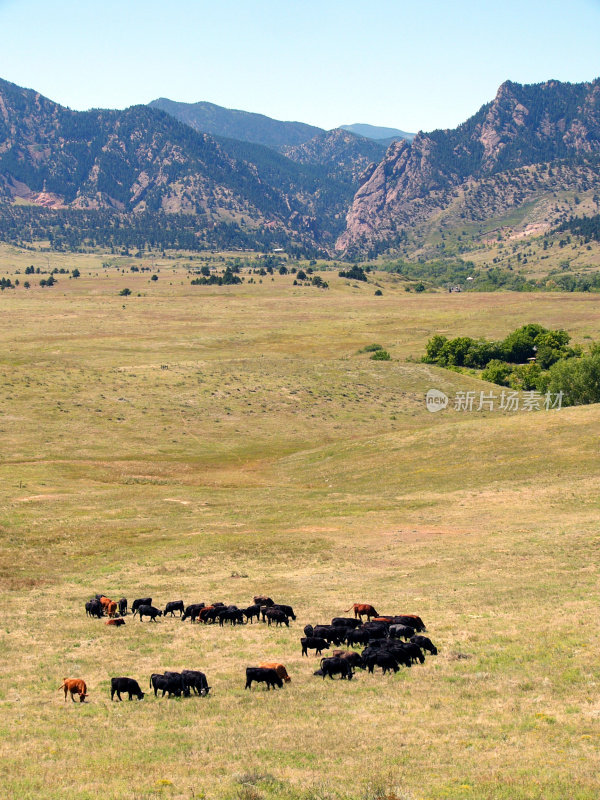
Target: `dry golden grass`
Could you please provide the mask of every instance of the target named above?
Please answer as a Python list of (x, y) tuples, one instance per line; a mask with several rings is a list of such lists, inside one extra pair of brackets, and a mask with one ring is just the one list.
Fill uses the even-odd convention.
[[(598, 334), (595, 299), (584, 295), (408, 295), (389, 276), (377, 275), (384, 297), (373, 297), (374, 284), (356, 287), (328, 272), (329, 291), (293, 287), (291, 276), (238, 287), (190, 287), (180, 261), (158, 261), (159, 278), (101, 269), (102, 256), (50, 256), (52, 263), (83, 271), (78, 281), (62, 276), (54, 288), (7, 291), (0, 296), (1, 388), (0, 427), (2, 431), (0, 549), (3, 621), (0, 631), (0, 795), (28, 800), (189, 798), (319, 798), (591, 800), (599, 795), (597, 760), (600, 712), (598, 650), (598, 407), (543, 413), (427, 413), (422, 396), (432, 385), (449, 392), (483, 385), (469, 377), (405, 360), (420, 355), (431, 333), (501, 336), (525, 321), (564, 327), (579, 341)], [(313, 677), (319, 659), (300, 657), (299, 637), (306, 622), (326, 622), (356, 601), (373, 602), (380, 611), (421, 613), (441, 654), (395, 676), (358, 674), (350, 684)], [(287, 631), (256, 624), (233, 629), (182, 624), (176, 618), (113, 629), (84, 616), (84, 602), (96, 591), (132, 599), (149, 593), (162, 608), (168, 600), (247, 603), (257, 591), (295, 605), (299, 618)], [(208, 698), (110, 703), (110, 676), (135, 676), (145, 690), (151, 671), (203, 668), (213, 688)], [(285, 662), (293, 681), (280, 692), (244, 691), (244, 667), (267, 659)], [(91, 696), (84, 706), (62, 702), (62, 676), (86, 678)], [(4, 275), (35, 262), (36, 255), (2, 251)], [(357, 351), (374, 340), (387, 348), (395, 360), (376, 363)], [(125, 285), (135, 293), (127, 299), (117, 295)]]

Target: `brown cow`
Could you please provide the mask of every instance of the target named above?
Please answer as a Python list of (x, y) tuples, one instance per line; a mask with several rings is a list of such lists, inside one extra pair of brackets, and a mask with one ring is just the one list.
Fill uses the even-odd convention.
[(110, 602), (106, 605), (106, 609), (108, 616), (112, 618), (116, 616), (118, 609), (118, 603), (115, 601), (108, 601)]
[(260, 668), (273, 669), (281, 679), (285, 682), (290, 682), (291, 680), (284, 665), (277, 663), (262, 663), (258, 665)]
[(80, 701), (82, 704), (87, 694), (86, 682), (81, 679), (73, 679), (63, 678), (63, 684), (59, 689), (64, 689), (65, 703), (67, 699), (67, 693), (70, 692), (72, 701), (75, 702), (74, 697), (75, 693), (79, 695)]
[(121, 618), (111, 618), (113, 619), (109, 619), (104, 623), (107, 625), (116, 626), (120, 626), (125, 624), (125, 620)]
[(352, 608), (345, 611), (344, 613), (347, 613), (353, 609), (355, 618), (359, 618), (359, 616), (362, 621), (362, 616), (367, 616), (369, 621), (372, 617), (377, 617), (378, 613), (371, 604), (359, 604), (357, 603), (352, 606)]
[(102, 595), (99, 599), (100, 602), (104, 610), (106, 611), (110, 603), (114, 602), (107, 597)]

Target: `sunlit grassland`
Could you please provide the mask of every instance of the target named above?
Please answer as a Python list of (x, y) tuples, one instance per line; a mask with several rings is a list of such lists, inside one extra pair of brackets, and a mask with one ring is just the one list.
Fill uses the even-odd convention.
[[(181, 260), (156, 259), (159, 278), (102, 268), (103, 256), (49, 256), (51, 266), (81, 269), (79, 280), (60, 275), (55, 287), (9, 290), (0, 295), (1, 573), (3, 620), (0, 630), (0, 784), (2, 797), (35, 798), (290, 798), (597, 798), (600, 723), (597, 607), (600, 492), (597, 406), (536, 413), (426, 412), (423, 397), (428, 388), (491, 390), (476, 379), (415, 362), (433, 332), (500, 338), (525, 321), (566, 328), (579, 343), (598, 336), (597, 299), (583, 294), (409, 294), (391, 276), (376, 274), (384, 296), (323, 271), (331, 289), (294, 287), (292, 275), (234, 287), (191, 287)], [(350, 684), (312, 676), (319, 659), (300, 657), (299, 637), (306, 622), (327, 622), (357, 601), (374, 603), (379, 611), (421, 613), (441, 654), (393, 677), (359, 672)], [(222, 629), (166, 619), (154, 624), (132, 620), (116, 631), (84, 615), (83, 603), (97, 591), (132, 599), (149, 593), (160, 607), (170, 600), (247, 603), (260, 591), (295, 606), (299, 619), (287, 630), (258, 625)], [(213, 688), (208, 698), (110, 703), (110, 676), (129, 675), (146, 689), (150, 672), (186, 668), (204, 669)], [(280, 692), (244, 691), (244, 668), (268, 659), (285, 662), (293, 681)], [(64, 676), (86, 678), (90, 703), (66, 705), (58, 689)], [(2, 250), (4, 275), (46, 258)], [(390, 350), (392, 362), (374, 362), (358, 351), (374, 341)]]

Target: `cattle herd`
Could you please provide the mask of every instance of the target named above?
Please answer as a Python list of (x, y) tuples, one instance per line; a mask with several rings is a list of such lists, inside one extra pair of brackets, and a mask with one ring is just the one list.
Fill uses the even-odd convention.
[[(308, 656), (310, 650), (318, 656), (334, 647), (330, 656), (322, 657), (314, 675), (351, 680), (357, 668), (371, 673), (379, 666), (383, 673), (398, 672), (401, 666), (409, 668), (415, 663), (424, 664), (426, 652), (437, 656), (437, 648), (423, 633), (426, 629), (422, 619), (414, 614), (380, 615), (370, 604), (354, 604), (346, 613), (352, 611), (354, 616), (333, 618), (330, 624), (309, 624), (304, 627), (304, 635), (300, 640), (302, 656)], [(252, 604), (245, 608), (218, 602), (208, 605), (201, 603), (186, 605), (181, 600), (168, 602), (163, 610), (152, 605), (152, 597), (135, 599), (131, 606), (131, 614), (142, 622), (146, 619), (156, 623), (156, 618), (179, 615), (180, 620), (200, 624), (236, 625), (253, 624), (254, 620), (276, 626), (289, 626), (296, 616), (291, 606), (275, 603), (269, 596), (254, 596)], [(157, 698), (159, 692), (169, 697), (207, 696), (211, 688), (204, 673), (197, 670), (183, 670), (179, 672), (152, 673), (149, 680), (149, 687)], [(123, 626), (129, 609), (127, 598), (114, 601), (100, 593), (84, 605), (89, 617), (106, 618), (106, 625)], [(245, 688), (251, 689), (253, 683), (264, 683), (267, 689), (281, 688), (291, 680), (284, 665), (279, 663), (262, 663), (255, 667), (247, 667)], [(125, 693), (131, 701), (135, 695), (140, 701), (145, 695), (136, 680), (128, 677), (113, 677), (111, 681), (111, 701)], [(65, 702), (69, 693), (74, 703), (76, 693), (82, 703), (88, 695), (84, 680), (63, 678)], [(362, 647), (362, 652), (352, 649), (340, 649), (343, 644), (348, 648)]]

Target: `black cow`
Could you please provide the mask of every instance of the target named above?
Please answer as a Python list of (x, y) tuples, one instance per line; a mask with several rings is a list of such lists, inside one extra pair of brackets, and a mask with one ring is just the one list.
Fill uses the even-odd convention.
[(375, 666), (380, 666), (382, 669), (384, 674), (391, 669), (396, 673), (399, 669), (399, 665), (397, 659), (392, 654), (384, 652), (378, 652), (367, 657), (363, 657), (365, 665), (368, 669), (369, 673), (373, 673)]
[(202, 623), (214, 622), (218, 615), (225, 610), (225, 606), (221, 604), (217, 606), (210, 606), (200, 611), (199, 618)]
[(122, 701), (121, 692), (128, 693), (130, 702), (135, 694), (139, 700), (142, 700), (145, 696), (136, 680), (126, 677), (111, 678), (111, 701), (113, 700), (116, 692), (119, 701)]
[(325, 639), (317, 637), (302, 637), (300, 641), (302, 646), (302, 656), (308, 655), (308, 649), (313, 649), (316, 651), (316, 655), (320, 655), (324, 649), (330, 649), (330, 644)]
[(273, 604), (272, 608), (280, 610), (288, 617), (292, 619), (292, 620), (296, 620), (296, 616), (294, 612), (292, 607), (288, 605), (278, 604)]
[(207, 683), (207, 680), (205, 674), (199, 671), (189, 670), (182, 670), (181, 674), (184, 684), (187, 689), (193, 689), (194, 693), (203, 696), (208, 695), (210, 688)]
[(163, 611), (150, 605), (141, 605), (137, 607), (137, 612), (139, 616), (140, 621), (143, 621), (143, 617), (146, 616), (150, 617), (152, 622), (156, 622), (156, 617), (159, 617), (163, 615)]
[(368, 631), (365, 631), (361, 629), (357, 629), (355, 630), (346, 630), (346, 644), (349, 646), (353, 646), (356, 644), (367, 644), (371, 637)]
[(272, 669), (256, 667), (246, 667), (246, 682), (245, 689), (251, 689), (251, 685), (253, 681), (259, 683), (264, 681), (267, 685), (267, 690), (277, 687), (282, 688), (283, 686), (283, 681), (277, 674), (276, 670)]
[(253, 617), (257, 617), (257, 621), (260, 621), (260, 606), (256, 604), (248, 606), (248, 607), (242, 611), (248, 621), (252, 624)]
[(332, 626), (344, 628), (355, 629), (361, 627), (362, 623), (360, 619), (350, 618), (341, 618), (337, 617), (332, 619), (331, 624)]
[(287, 615), (282, 611), (278, 609), (274, 608), (267, 608), (263, 615), (263, 619), (267, 620), (269, 627), (273, 621), (277, 626), (284, 624), (289, 628), (289, 620)]
[(410, 626), (415, 628), (418, 633), (426, 631), (426, 627), (424, 623), (420, 617), (416, 615), (395, 615), (392, 620), (393, 624), (401, 624)]
[(205, 608), (205, 603), (200, 603), (198, 604), (192, 604), (187, 606), (182, 616), (181, 617), (181, 621), (185, 621), (188, 617), (191, 618), (191, 622), (193, 623), (201, 612), (201, 610)]
[(371, 639), (379, 639), (386, 638), (388, 633), (388, 627), (389, 627), (386, 623), (372, 622), (368, 622), (362, 626), (361, 630), (366, 631)]
[(437, 647), (433, 644), (429, 638), (419, 635), (415, 635), (410, 638), (410, 642), (416, 644), (421, 648), (427, 651), (433, 655), (437, 655), (438, 653)]
[(127, 615), (128, 605), (127, 599), (123, 597), (119, 599), (118, 603), (119, 613), (122, 617), (123, 616)]
[(139, 607), (144, 605), (147, 606), (152, 606), (152, 597), (147, 598), (143, 598), (134, 600), (132, 606), (132, 612), (134, 617)]
[(315, 625), (313, 635), (316, 637), (324, 638), (325, 640), (338, 646), (341, 644), (344, 638), (345, 629), (330, 625)]
[(303, 628), (305, 636), (310, 637), (314, 636), (314, 628), (312, 625), (308, 624)]
[(340, 674), (341, 679), (346, 679), (351, 680), (353, 676), (352, 666), (348, 660), (343, 658), (333, 656), (335, 657), (325, 658), (321, 659), (320, 671), (324, 680), (327, 675), (332, 679), (334, 674)]
[(173, 672), (166, 672), (163, 674), (152, 674), (150, 680), (150, 686), (153, 687), (155, 696), (157, 696), (157, 691), (162, 691), (162, 697), (167, 693), (169, 697), (172, 695), (179, 697), (183, 694), (185, 697), (190, 695), (189, 689), (185, 684), (181, 673)]
[(93, 617), (101, 618), (104, 613), (103, 608), (101, 604), (97, 598), (85, 603), (86, 615)]
[(415, 663), (418, 661), (419, 663), (423, 664), (425, 660), (425, 656), (420, 648), (417, 644), (410, 642), (403, 642), (400, 646), (409, 656), (412, 662)]
[(165, 617), (169, 612), (173, 618), (175, 611), (179, 611), (181, 616), (183, 615), (185, 610), (183, 601), (179, 600), (181, 601), (176, 601), (168, 602), (163, 613)]
[(398, 624), (391, 624), (389, 628), (388, 634), (390, 638), (398, 639), (402, 639), (409, 640), (415, 633), (415, 629), (410, 626)]
[(243, 611), (234, 606), (230, 606), (224, 609), (218, 609), (217, 614), (219, 621), (219, 625), (222, 627), (225, 621), (229, 621), (232, 625), (239, 624), (244, 624)]

